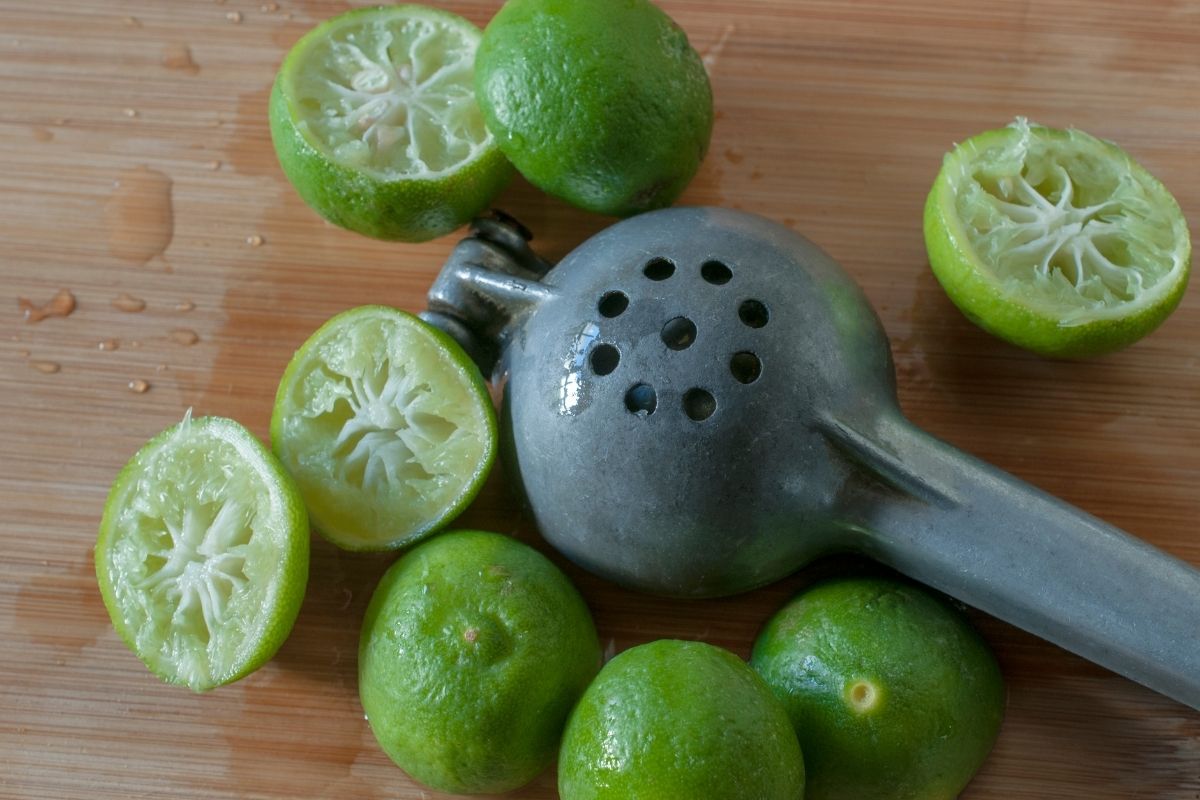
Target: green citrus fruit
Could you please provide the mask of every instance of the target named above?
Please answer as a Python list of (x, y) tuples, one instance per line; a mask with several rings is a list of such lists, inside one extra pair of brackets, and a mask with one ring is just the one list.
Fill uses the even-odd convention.
[(491, 467), (497, 447), (496, 414), (479, 370), (450, 337), (408, 313), (383, 306), (363, 306), (341, 313), (319, 328), (294, 355), (279, 384), (270, 427), (273, 449), (297, 481), (316, 530), (336, 545), (351, 550), (384, 550), (404, 547), (450, 523), (478, 493)]
[(607, 663), (570, 715), (560, 752), (558, 781), (561, 800), (799, 800), (804, 794), (804, 762), (788, 717), (763, 681), (735, 655), (705, 643), (661, 640), (626, 650)]
[(381, 580), (366, 611), (359, 652), (359, 694), (374, 735), (390, 759), (421, 783), (436, 790), (457, 793), (505, 792), (529, 782), (552, 762), (569, 711), (600, 666), (600, 647), (589, 611), (570, 581), (542, 554), (508, 537), (483, 531), (448, 532), (414, 549), (391, 567)]
[(705, 67), (681, 28), (648, 0), (508, 0), (487, 27), (479, 50), (476, 89), (486, 123), (513, 164), (529, 181), (545, 191), (588, 210), (624, 216), (668, 205), (678, 197), (696, 172), (706, 152), (713, 122), (712, 95)]
[(949, 800), (958, 796), (985, 759), (997, 735), (1005, 705), (1004, 681), (989, 648), (961, 615), (917, 587), (886, 579), (843, 579), (819, 584), (798, 595), (769, 621), (754, 645), (751, 663), (783, 701), (803, 748), (808, 778), (807, 800)]
[(424, 241), (453, 231), (486, 207), (511, 176), (511, 169), (484, 124), (473, 90), (474, 60), (482, 32), (466, 20), (451, 13), (418, 5), (399, 5), (358, 9), (328, 20), (303, 36), (286, 56), (277, 76), (269, 103), (270, 131), (282, 169), (304, 201), (330, 222), (366, 235), (389, 240)]
[(117, 633), (150, 670), (166, 682), (204, 691), (242, 678), (269, 660), (287, 637), (298, 614), (306, 587), (309, 561), (309, 534), (305, 510), (297, 488), (277, 460), (248, 430), (232, 420), (216, 417), (191, 419), (190, 412), (181, 423), (167, 429), (143, 446), (118, 474), (105, 505), (95, 552), (95, 564), (100, 591)]
[(1043, 355), (1066, 357), (1097, 355), (1125, 347), (1159, 326), (1179, 303), (1187, 285), (1191, 252), (1189, 233), (1178, 204), (1165, 187), (1121, 149), (1078, 130), (1047, 129), (1019, 119), (1007, 128), (985, 132), (959, 145), (947, 155), (925, 206), (924, 231), (931, 267), (949, 296), (970, 320), (999, 337)]

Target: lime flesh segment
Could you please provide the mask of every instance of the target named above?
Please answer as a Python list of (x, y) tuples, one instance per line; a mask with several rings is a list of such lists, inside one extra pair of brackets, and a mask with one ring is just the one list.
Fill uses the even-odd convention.
[(485, 208), (512, 173), (485, 125), (473, 91), (475, 55), (482, 33), (468, 21), (451, 13), (416, 5), (359, 9), (334, 18), (310, 31), (292, 48), (277, 77), (269, 108), (273, 141), (283, 170), (305, 201), (330, 221), (376, 238), (420, 241), (450, 232)]
[(485, 479), (494, 459), (497, 438), (495, 413), (479, 370), (449, 337), (406, 312), (380, 306), (365, 306), (345, 312), (328, 321), (296, 352), (280, 383), (271, 425), (272, 445), (299, 485), (315, 527), (333, 543), (350, 550), (382, 550), (403, 547), (447, 524), (471, 501)]
[(1183, 214), (1166, 188), (1118, 147), (1080, 131), (1043, 128), (1019, 119), (1011, 126), (972, 137), (948, 154), (925, 207), (925, 235), (931, 266), (952, 300), (978, 325), (1009, 341), (1047, 355), (1091, 355), (1126, 346), (1155, 328), (1177, 307), (1187, 283), (1190, 266), (1190, 240)]
[(185, 419), (147, 443), (120, 472), (107, 499), (95, 553), (98, 584), (117, 632), (153, 673), (165, 680), (201, 692), (243, 677), (268, 660), (285, 640), (298, 613), (307, 582), (309, 554), (307, 517), (298, 490), (276, 459), (251, 433), (234, 421), (217, 417)]

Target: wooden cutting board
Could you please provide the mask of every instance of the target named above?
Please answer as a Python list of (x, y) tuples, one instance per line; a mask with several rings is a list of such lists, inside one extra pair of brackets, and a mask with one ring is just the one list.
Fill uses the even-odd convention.
[[(415, 312), (455, 237), (417, 246), (374, 242), (325, 224), (301, 203), (276, 166), (265, 121), (268, 90), (283, 53), (305, 30), (349, 5), (315, 0), (152, 2), (0, 0), (0, 591), (0, 797), (212, 797), (427, 798), (376, 747), (357, 702), (355, 655), (358, 625), (374, 582), (393, 557), (348, 554), (314, 538), (311, 584), (294, 633), (271, 664), (239, 683), (202, 697), (158, 683), (119, 642), (100, 602), (90, 562), (96, 527), (109, 482), (137, 446), (185, 413), (230, 415), (265, 437), (276, 382), (291, 353), (320, 322), (347, 306), (384, 301)], [(1055, 126), (1074, 125), (1122, 144), (1167, 184), (1195, 225), (1200, 214), (1200, 6), (1196, 2), (894, 2), (675, 0), (664, 3), (711, 66), (718, 115), (710, 153), (683, 202), (741, 207), (793, 226), (827, 249), (864, 287), (892, 339), (903, 406), (919, 426), (1200, 566), (1200, 301), (1195, 290), (1157, 334), (1118, 355), (1080, 363), (1043, 360), (998, 342), (970, 325), (946, 299), (928, 270), (921, 232), (921, 205), (945, 150), (954, 142), (1022, 115)], [(985, 615), (975, 616), (1006, 672), (1010, 695), (1007, 718), (995, 752), (964, 796), (973, 800), (1024, 798), (1200, 798), (1200, 715)], [(702, 639), (746, 655), (761, 623), (814, 572), (743, 597), (680, 603), (628, 593), (564, 564), (594, 609), (603, 642), (617, 651), (660, 637)], [(575, 211), (517, 180), (498, 203), (530, 225), (543, 252), (558, 258), (611, 220)], [(497, 475), (459, 523), (539, 539)], [(41, 305), (65, 287), (78, 302), (70, 317), (24, 322), (17, 298)], [(493, 0), (447, 0), (444, 5), (483, 26), (499, 5)], [(554, 798), (552, 770), (514, 797)]]

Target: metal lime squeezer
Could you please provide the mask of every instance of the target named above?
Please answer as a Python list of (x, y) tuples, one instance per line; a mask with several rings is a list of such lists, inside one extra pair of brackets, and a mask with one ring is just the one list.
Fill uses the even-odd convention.
[(478, 220), (433, 283), (423, 318), (451, 334), (493, 379), (503, 383), (504, 444), (515, 479), (544, 538), (583, 568), (628, 587), (671, 596), (708, 597), (747, 591), (785, 576), (824, 554), (841, 551), (859, 552), (1197, 709), (1200, 702), (1200, 572), (1183, 562), (921, 431), (898, 408), (893, 362), (882, 326), (857, 285), (833, 260), (804, 237), (756, 215), (716, 208), (672, 208), (627, 219), (595, 235), (553, 267), (528, 248), (528, 232), (504, 214)]

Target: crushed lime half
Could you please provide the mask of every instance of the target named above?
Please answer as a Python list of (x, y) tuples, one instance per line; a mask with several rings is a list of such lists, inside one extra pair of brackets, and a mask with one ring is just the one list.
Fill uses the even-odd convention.
[(282, 169), (306, 203), (331, 222), (374, 238), (421, 242), (454, 231), (486, 207), (511, 176), (511, 169), (485, 125), (473, 91), (474, 63), (482, 32), (468, 21), (449, 12), (418, 5), (397, 5), (361, 9), (342, 14), (311, 30), (292, 48), (279, 71), (268, 108), (272, 137)]
[(248, 430), (232, 420), (216, 417), (192, 419), (188, 416), (147, 443), (118, 474), (106, 502), (94, 555), (99, 586), (116, 631), (148, 668), (165, 681), (203, 691), (237, 680), (265, 663), (289, 635), (306, 589), (309, 560), (309, 535), (306, 514), (298, 490), (276, 459)]
[(315, 529), (329, 540), (349, 550), (383, 550), (404, 547), (445, 525), (467, 506), (481, 487), (491, 467), (497, 447), (495, 412), (479, 369), (450, 337), (408, 313), (381, 306), (363, 306), (338, 314), (314, 333), (294, 355), (279, 385), (271, 425), (272, 447), (299, 485)]
[(975, 323), (1005, 340), (1045, 355), (1070, 357), (1103, 354), (1130, 344), (1159, 326), (1180, 302), (1188, 281), (1191, 252), (1189, 233), (1180, 208), (1166, 188), (1120, 148), (1081, 131), (1046, 128), (1019, 119), (1006, 128), (985, 132), (964, 142), (947, 155), (926, 203), (924, 228), (931, 267), (953, 302)]

